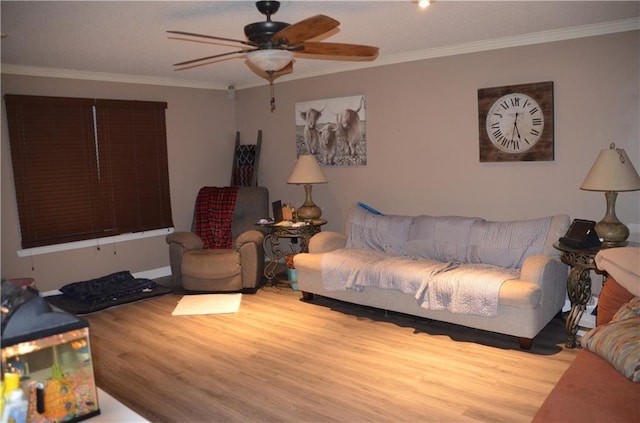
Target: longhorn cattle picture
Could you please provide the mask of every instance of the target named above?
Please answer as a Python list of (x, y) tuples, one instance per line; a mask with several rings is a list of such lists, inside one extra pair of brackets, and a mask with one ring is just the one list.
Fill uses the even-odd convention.
[(326, 166), (351, 166), (366, 165), (367, 161), (366, 134), (366, 119), (365, 96), (356, 96), (301, 102), (297, 103), (295, 112), (296, 130), (296, 149), (297, 155), (310, 154), (314, 155), (320, 164)]

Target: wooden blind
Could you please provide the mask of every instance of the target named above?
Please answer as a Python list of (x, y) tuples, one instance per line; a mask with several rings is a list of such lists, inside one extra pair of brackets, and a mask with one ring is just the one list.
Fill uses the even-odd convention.
[(114, 229), (119, 233), (143, 231), (172, 226), (171, 211), (169, 196), (165, 117), (166, 103), (133, 101), (99, 100), (96, 103), (96, 118), (99, 150), (98, 154), (102, 176), (109, 187), (109, 207), (113, 214)]
[(5, 95), (5, 99), (17, 200), (22, 237), (22, 247), (27, 248), (161, 228), (172, 226), (169, 190), (165, 121), (166, 103)]

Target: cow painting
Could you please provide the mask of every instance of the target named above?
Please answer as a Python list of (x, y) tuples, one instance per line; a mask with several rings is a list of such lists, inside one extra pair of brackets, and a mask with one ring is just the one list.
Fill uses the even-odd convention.
[(296, 126), (295, 139), (297, 155), (309, 154), (314, 155), (319, 163), (324, 166), (362, 166), (367, 164), (366, 116), (365, 97), (361, 95), (346, 97), (342, 97), (299, 102), (295, 106), (295, 122)]

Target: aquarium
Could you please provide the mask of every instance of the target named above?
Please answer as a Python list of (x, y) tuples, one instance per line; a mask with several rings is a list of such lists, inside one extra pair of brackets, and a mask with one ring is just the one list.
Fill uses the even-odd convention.
[[(3, 283), (2, 301), (4, 309), (10, 311), (3, 316), (2, 353), (2, 373), (5, 392), (14, 388), (22, 390), (22, 399), (29, 401), (26, 407), (26, 422), (72, 422), (84, 420), (100, 413), (94, 376), (88, 322), (66, 313), (52, 310), (44, 300), (36, 295), (23, 299), (26, 294), (15, 291), (7, 292)], [(8, 401), (10, 395), (4, 395), (4, 412), (13, 405)]]

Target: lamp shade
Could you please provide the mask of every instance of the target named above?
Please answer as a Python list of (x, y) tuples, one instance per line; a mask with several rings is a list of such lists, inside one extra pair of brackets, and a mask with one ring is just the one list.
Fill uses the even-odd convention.
[(249, 52), (246, 57), (254, 66), (266, 72), (277, 71), (283, 68), (290, 63), (293, 57), (293, 53), (289, 51), (280, 49), (267, 49), (265, 50), (257, 50)]
[(288, 184), (318, 184), (327, 183), (328, 181), (324, 173), (319, 165), (315, 156), (311, 155), (300, 155), (293, 170), (290, 175), (287, 181)]
[(580, 188), (581, 190), (598, 191), (631, 191), (640, 190), (640, 178), (624, 149), (615, 148), (615, 144), (612, 143), (609, 149), (603, 149), (596, 159)]

